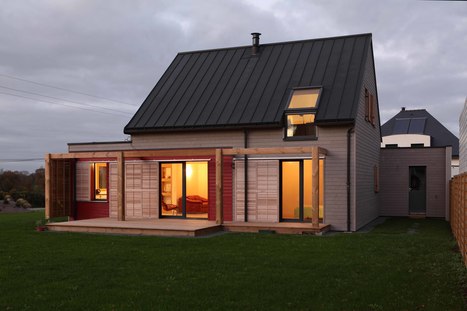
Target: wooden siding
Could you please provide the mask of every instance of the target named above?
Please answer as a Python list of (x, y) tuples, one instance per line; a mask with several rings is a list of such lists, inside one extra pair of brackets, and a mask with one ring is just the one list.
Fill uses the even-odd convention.
[(76, 164), (75, 174), (76, 176), (76, 201), (91, 201), (91, 190), (90, 186), (91, 180), (91, 175), (90, 162), (77, 161)]
[(446, 217), (447, 199), (447, 187), (449, 180), (446, 173), (450, 171), (450, 163), (446, 159), (446, 148), (405, 148), (403, 149), (381, 149), (380, 191), (381, 199), (381, 207), (380, 212), (381, 216), (409, 216), (409, 166), (426, 166), (426, 217)]
[(460, 116), (459, 123), (459, 173), (462, 173), (467, 172), (467, 99), (466, 99), (463, 110)]
[(229, 147), (243, 147), (243, 131), (192, 131), (190, 132), (163, 132), (151, 134), (136, 134), (132, 135), (132, 145), (134, 149), (168, 149), (172, 148), (176, 149), (191, 148), (206, 148)]
[(109, 195), (109, 217), (113, 219), (117, 219), (118, 215), (118, 195), (117, 191), (118, 181), (118, 169), (117, 164), (116, 162), (112, 162), (110, 163), (109, 164), (109, 187), (108, 191)]
[(72, 144), (68, 144), (68, 152), (77, 152), (98, 151), (111, 151), (132, 150), (133, 148), (131, 142), (116, 142), (114, 143), (84, 143)]
[(457, 241), (459, 248), (465, 264), (467, 267), (467, 173), (463, 173), (456, 176), (451, 180), (450, 185), (450, 222), (452, 231), (454, 236)]
[[(248, 160), (248, 222), (279, 222), (279, 160)], [(245, 207), (244, 192), (244, 160), (237, 160), (235, 163), (235, 186), (234, 197), (235, 205), (234, 209), (235, 221), (245, 221), (244, 211)]]
[(158, 162), (145, 161), (125, 162), (125, 214), (126, 218), (137, 218), (141, 219), (148, 218), (158, 218), (159, 213), (158, 209), (159, 203), (158, 192), (159, 194), (159, 169)]
[[(380, 146), (381, 142), (380, 125), (377, 92), (372, 53), (370, 48), (366, 61), (362, 87), (360, 91), (360, 101), (357, 116), (355, 123), (354, 137), (352, 149), (352, 156), (354, 165), (352, 175), (352, 209), (351, 230), (355, 231), (362, 227), (379, 216), (379, 195), (375, 191), (374, 167), (380, 167)], [(374, 114), (375, 118), (373, 122), (365, 120), (365, 87), (374, 97), (376, 108)]]

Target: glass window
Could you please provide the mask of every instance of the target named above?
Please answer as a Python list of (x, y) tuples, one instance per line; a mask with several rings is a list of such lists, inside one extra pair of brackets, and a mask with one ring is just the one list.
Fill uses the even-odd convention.
[(410, 124), (408, 132), (410, 134), (422, 134), (424, 133), (425, 125), (426, 118), (412, 118), (410, 122)]
[(293, 91), (289, 106), (287, 108), (291, 109), (316, 108), (320, 89), (314, 88), (310, 88), (312, 89), (298, 89)]
[(308, 136), (316, 136), (316, 128), (314, 124), (315, 114), (288, 114), (287, 117), (287, 137)]
[(396, 119), (395, 122), (393, 133), (394, 134), (407, 134), (410, 122), (410, 119), (406, 118), (404, 119)]
[(286, 113), (286, 119), (285, 138), (295, 138), (308, 139), (316, 137), (316, 127), (314, 123), (316, 110), (320, 93), (320, 88), (309, 88), (307, 89), (296, 89), (292, 91), (292, 95)]
[(107, 186), (108, 171), (107, 167), (107, 163), (95, 163), (94, 166), (94, 199), (97, 200), (107, 200), (107, 195), (108, 191)]

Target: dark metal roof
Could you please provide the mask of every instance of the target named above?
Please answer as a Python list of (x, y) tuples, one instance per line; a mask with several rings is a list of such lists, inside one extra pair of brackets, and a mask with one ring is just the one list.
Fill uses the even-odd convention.
[(416, 110), (407, 110), (403, 109), (399, 113), (382, 125), (381, 130), (382, 136), (386, 136), (400, 134), (419, 134), (431, 136), (431, 146), (436, 147), (452, 146), (452, 156), (459, 156), (459, 139), (453, 134), (428, 112), (424, 109)]
[(310, 86), (323, 87), (315, 122), (319, 124), (353, 122), (356, 116), (359, 97), (364, 69), (371, 45), (371, 33), (348, 36), (268, 44), (261, 44), (257, 55), (252, 55), (250, 46), (179, 53), (175, 58), (142, 105), (125, 128), (124, 132), (128, 134), (152, 131), (203, 128), (230, 128), (264, 126), (281, 126), (288, 99), (293, 88)]

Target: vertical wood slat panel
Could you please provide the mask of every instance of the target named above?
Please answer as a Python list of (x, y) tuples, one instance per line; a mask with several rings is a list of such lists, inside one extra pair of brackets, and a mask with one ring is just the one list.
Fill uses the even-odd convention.
[(124, 193), (125, 211), (125, 216), (129, 218), (157, 218), (159, 214), (159, 200), (158, 196), (159, 190), (159, 170), (157, 162), (141, 161), (128, 163), (124, 163), (125, 177), (124, 185), (125, 187)]
[[(279, 222), (279, 160), (250, 160), (248, 164), (248, 222)], [(235, 162), (235, 176), (234, 221), (245, 221), (244, 210), (244, 161), (240, 160)]]
[(453, 234), (456, 239), (465, 264), (467, 267), (467, 223), (466, 225), (467, 217), (467, 173), (462, 173), (464, 174), (454, 176), (450, 183), (450, 219), (451, 229)]
[(76, 169), (75, 173), (76, 179), (76, 201), (91, 201), (90, 193), (91, 194), (90, 184), (91, 180), (90, 171), (91, 173), (90, 166), (90, 162), (79, 162), (79, 160), (76, 164)]

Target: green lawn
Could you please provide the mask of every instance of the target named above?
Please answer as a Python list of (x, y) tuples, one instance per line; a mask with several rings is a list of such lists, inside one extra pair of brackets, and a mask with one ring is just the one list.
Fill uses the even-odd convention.
[(463, 288), (466, 278), (466, 272), (455, 246), (448, 223), (440, 220), (391, 219), (370, 233), (337, 234), (323, 237), (264, 234), (225, 234), (207, 238), (167, 238), (39, 232), (34, 231), (34, 222), (44, 216), (41, 212), (20, 214), (0, 214), (0, 310), (60, 309), (65, 310), (285, 310), (464, 310)]

